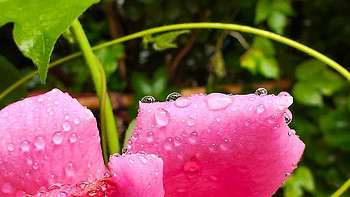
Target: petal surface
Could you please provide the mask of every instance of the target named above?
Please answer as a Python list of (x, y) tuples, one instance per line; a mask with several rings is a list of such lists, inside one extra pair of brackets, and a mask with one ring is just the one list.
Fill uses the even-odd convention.
[(34, 196), (41, 197), (45, 196), (48, 197), (64, 197), (68, 196), (75, 197), (84, 197), (88, 196), (101, 197), (162, 197), (164, 196), (163, 181), (163, 164), (162, 160), (154, 155), (138, 154), (128, 154), (121, 156), (112, 156), (109, 163), (110, 173), (106, 173), (104, 177), (93, 182), (80, 182), (73, 186), (67, 185), (53, 185), (48, 189), (44, 191), (40, 191)]
[(8, 106), (0, 111), (0, 196), (21, 196), (24, 194), (35, 194), (40, 188), (44, 188), (54, 184), (69, 184), (76, 183), (83, 180), (94, 180), (98, 177), (101, 177), (106, 171), (103, 161), (100, 145), (100, 139), (96, 121), (91, 112), (66, 93), (64, 93), (57, 89), (55, 89), (45, 94), (28, 98), (12, 104)]
[(165, 196), (272, 196), (283, 182), (295, 168), (303, 152), (305, 145), (286, 124), (285, 115), (291, 118), (291, 115), (287, 108), (292, 104), (293, 98), (287, 93), (282, 93), (278, 96), (268, 95), (236, 95), (232, 96), (216, 93), (208, 95), (193, 95), (189, 97), (181, 97), (174, 101), (170, 102), (140, 103), (136, 126), (131, 138), (128, 142), (128, 148), (131, 153), (142, 151), (155, 154), (164, 160), (164, 180)]

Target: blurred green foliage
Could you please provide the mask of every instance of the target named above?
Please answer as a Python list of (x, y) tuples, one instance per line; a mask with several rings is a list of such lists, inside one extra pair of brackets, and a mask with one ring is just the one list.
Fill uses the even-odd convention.
[[(295, 117), (290, 126), (296, 129), (297, 133), (307, 146), (299, 167), (276, 194), (276, 196), (328, 196), (344, 183), (350, 175), (349, 155), (350, 151), (350, 84), (341, 76), (322, 63), (288, 47), (263, 38), (240, 33), (215, 30), (194, 30), (170, 32), (146, 37), (95, 51), (105, 69), (108, 80), (108, 90), (124, 94), (134, 93), (136, 104), (128, 109), (123, 108), (117, 110), (119, 117), (124, 119), (125, 124), (136, 117), (137, 103), (144, 95), (152, 95), (158, 100), (165, 100), (167, 94), (182, 88), (205, 86), (208, 92), (217, 91), (217, 85), (226, 84), (234, 84), (244, 87), (248, 84), (268, 82), (280, 79), (288, 79), (292, 81), (284, 91), (292, 92), (295, 101), (291, 109)], [(169, 0), (120, 0), (114, 1), (106, 0), (90, 8), (81, 19), (91, 44), (95, 45), (99, 43), (152, 27), (176, 23), (205, 21), (235, 23), (266, 29), (296, 40), (327, 55), (342, 65), (350, 66), (350, 28), (349, 24), (350, 12), (350, 1), (344, 0), (333, 1), (329, 0), (243, 0), (189, 0), (185, 1)], [(89, 71), (82, 58), (77, 58), (49, 71), (46, 85), (41, 84), (39, 78), (35, 77), (29, 81), (6, 100), (6, 104), (24, 97), (26, 90), (33, 91), (57, 87), (77, 93), (94, 91)], [(20, 53), (13, 41), (12, 34), (13, 25), (9, 24), (0, 28), (0, 91), (12, 84), (23, 75), (34, 69), (32, 63)], [(58, 40), (51, 60), (56, 60), (79, 50), (78, 46), (73, 41), (72, 36), (68, 30)], [(270, 93), (277, 93), (282, 90), (271, 88)], [(243, 93), (253, 91), (250, 89), (243, 89)], [(127, 111), (128, 117), (122, 114)], [(344, 196), (350, 196), (349, 191)]]

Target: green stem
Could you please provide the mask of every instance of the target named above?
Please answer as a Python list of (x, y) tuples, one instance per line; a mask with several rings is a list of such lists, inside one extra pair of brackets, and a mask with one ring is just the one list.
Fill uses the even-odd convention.
[(338, 197), (342, 195), (350, 186), (350, 177), (336, 192), (331, 195), (331, 197)]
[[(334, 69), (345, 77), (350, 82), (350, 74), (347, 70), (337, 63), (324, 55), (304, 45), (292, 40), (268, 31), (262, 30), (256, 28), (234, 24), (216, 23), (186, 23), (180, 24), (170, 25), (159, 27), (149, 29), (132, 34), (107, 42), (103, 43), (92, 48), (93, 50), (97, 50), (106, 47), (120, 43), (134, 39), (142, 37), (149, 34), (154, 34), (163, 32), (168, 31), (186, 29), (222, 29), (238, 31), (242, 32), (249, 33), (261, 36), (283, 43), (287, 45), (295, 48), (325, 63)], [(0, 94), (0, 100), (5, 96), (12, 90), (22, 84), (32, 76), (33, 76), (39, 72), (35, 71), (11, 86), (6, 90)], [(75, 53), (71, 55), (64, 58), (63, 57), (64, 61), (61, 59), (50, 64), (49, 68), (79, 56), (80, 54)], [(58, 63), (56, 62), (61, 61)]]
[[(96, 89), (97, 94), (100, 99), (101, 105), (101, 110), (106, 110), (104, 114), (105, 120), (103, 124), (105, 124), (105, 131), (101, 130), (102, 136), (103, 136), (102, 143), (102, 147), (104, 148), (103, 152), (108, 155), (107, 153), (111, 154), (120, 152), (120, 148), (118, 136), (116, 128), (115, 120), (111, 104), (109, 98), (106, 94), (106, 88), (102, 86), (105, 85), (105, 76), (104, 71), (102, 67), (96, 59), (96, 57), (93, 52), (85, 33), (78, 19), (75, 19), (72, 24), (72, 31), (75, 36), (76, 40), (80, 47), (83, 55), (89, 68), (91, 72), (93, 81)], [(108, 142), (108, 153), (106, 147)], [(102, 104), (106, 106), (102, 109)], [(103, 96), (103, 91), (105, 95)]]

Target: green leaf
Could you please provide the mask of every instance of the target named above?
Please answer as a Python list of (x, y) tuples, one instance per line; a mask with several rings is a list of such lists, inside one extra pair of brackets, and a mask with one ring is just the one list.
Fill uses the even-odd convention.
[(246, 69), (251, 73), (254, 75), (256, 75), (258, 70), (259, 62), (258, 60), (261, 59), (258, 57), (262, 55), (261, 54), (260, 52), (253, 49), (248, 51), (243, 55), (241, 56), (240, 61), (241, 67)]
[(295, 75), (298, 80), (306, 80), (315, 79), (319, 78), (320, 75), (323, 75), (326, 65), (318, 60), (314, 59), (309, 59), (311, 60), (307, 60), (298, 65), (295, 72)]
[(266, 20), (268, 17), (270, 13), (271, 3), (269, 0), (259, 0), (256, 6), (255, 13), (255, 18), (254, 23), (256, 24), (261, 23), (261, 22)]
[(314, 84), (297, 82), (293, 87), (292, 92), (296, 100), (301, 103), (305, 105), (314, 106), (321, 106), (323, 105), (323, 101), (321, 93), (312, 85)]
[(161, 67), (157, 69), (154, 74), (154, 80), (152, 85), (153, 93), (157, 95), (158, 95), (166, 89), (167, 85), (168, 79), (165, 67)]
[(104, 48), (101, 49), (95, 52), (96, 55), (99, 59), (104, 68), (106, 75), (106, 79), (108, 80), (111, 74), (115, 72), (117, 70), (118, 64), (118, 59), (122, 57), (124, 53), (124, 45), (120, 44), (118, 44), (110, 47)]
[(278, 11), (274, 11), (269, 17), (267, 21), (268, 24), (271, 29), (275, 32), (282, 35), (284, 33), (284, 29), (285, 29), (287, 23), (287, 19), (286, 15)]
[(123, 147), (126, 147), (127, 143), (128, 140), (130, 139), (135, 127), (136, 123), (136, 119), (133, 119), (130, 123), (125, 133), (124, 144), (123, 142)]
[(263, 58), (260, 63), (259, 70), (259, 72), (263, 75), (268, 78), (271, 78), (275, 79), (279, 77), (279, 69), (278, 64), (275, 58)]
[(213, 67), (214, 72), (216, 76), (220, 79), (222, 79), (224, 77), (225, 73), (225, 64), (221, 50), (216, 50), (216, 51), (210, 60), (211, 60), (211, 64)]
[(142, 96), (152, 94), (152, 88), (151, 81), (145, 74), (137, 72), (135, 72), (132, 74), (131, 81), (134, 88), (135, 92), (137, 92), (138, 96)]
[(295, 171), (291, 176), (291, 177), (286, 180), (284, 186), (284, 196), (289, 197), (298, 197), (303, 196), (303, 189), (308, 192), (313, 193), (315, 190), (315, 183), (313, 175), (310, 170), (310, 169), (304, 166), (299, 166)]
[(275, 49), (271, 40), (258, 36), (257, 35), (254, 39), (254, 41), (252, 47), (253, 48), (260, 51), (268, 56), (272, 56), (276, 54)]
[[(18, 81), (21, 77), (17, 69), (8, 61), (4, 57), (0, 56), (0, 92), (4, 91), (6, 89), (14, 83)], [(0, 109), (7, 105), (11, 103), (27, 96), (27, 91), (24, 85), (19, 86), (19, 87), (12, 91), (6, 96), (2, 99), (0, 101)]]
[(17, 45), (24, 55), (30, 58), (39, 69), (40, 77), (42, 82), (45, 82), (48, 70), (48, 65), (54, 45), (59, 36), (66, 31), (74, 19), (80, 15), (89, 7), (94, 3), (98, 2), (98, 0), (48, 0), (38, 1), (16, 0), (2, 0), (0, 3), (0, 28), (3, 24), (14, 22), (14, 38)]
[(291, 2), (290, 0), (274, 0), (272, 5), (274, 9), (275, 10), (279, 11), (284, 14), (287, 15), (291, 16), (295, 15), (295, 12), (292, 7)]
[(182, 30), (180, 31), (173, 31), (169, 32), (153, 37), (153, 39), (149, 39), (149, 41), (154, 42), (153, 44), (153, 48), (157, 50), (162, 50), (170, 48), (175, 48), (178, 46), (173, 42), (178, 36), (191, 32), (188, 30)]

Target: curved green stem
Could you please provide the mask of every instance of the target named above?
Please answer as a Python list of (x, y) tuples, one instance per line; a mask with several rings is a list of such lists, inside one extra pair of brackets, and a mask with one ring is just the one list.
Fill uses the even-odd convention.
[[(164, 26), (153, 28), (135, 33), (107, 42), (106, 42), (91, 48), (94, 50), (97, 50), (106, 47), (120, 43), (134, 39), (142, 37), (149, 34), (154, 34), (163, 32), (168, 31), (186, 29), (222, 29), (238, 31), (257, 35), (261, 36), (280, 42), (297, 49), (325, 63), (334, 69), (345, 77), (350, 82), (350, 73), (343, 67), (334, 61), (322, 54), (304, 45), (292, 40), (268, 31), (263, 30), (247, 26), (239, 25), (235, 24), (215, 23), (185, 23), (183, 24), (177, 24)], [(16, 83), (0, 94), (0, 99), (1, 99), (12, 90), (20, 85), (30, 78), (29, 75), (34, 76), (37, 72), (30, 73), (30, 74)], [(49, 67), (52, 67), (60, 63), (62, 63), (79, 56), (80, 54), (75, 53), (71, 55), (64, 58), (63, 57), (64, 61), (59, 60), (51, 63)], [(58, 63), (56, 62), (61, 61)]]
[[(105, 74), (101, 64), (97, 61), (96, 57), (93, 52), (85, 33), (78, 19), (75, 19), (72, 24), (72, 31), (81, 49), (82, 53), (91, 72), (94, 85), (96, 89), (97, 94), (100, 99), (101, 106), (101, 110), (104, 111), (101, 122), (103, 121), (102, 126), (103, 131), (101, 129), (103, 139), (102, 140), (102, 146), (104, 149), (103, 151), (105, 156), (103, 157), (108, 159), (108, 154), (119, 153), (120, 149), (119, 140), (116, 128), (115, 120), (111, 104), (109, 98), (106, 94), (106, 87)], [(108, 144), (108, 151), (107, 153), (107, 142)]]
[(342, 195), (350, 186), (350, 177), (336, 192), (331, 195), (331, 197), (338, 197)]

